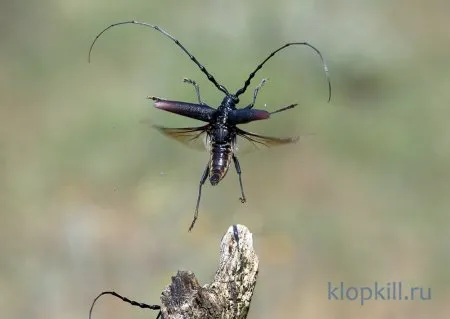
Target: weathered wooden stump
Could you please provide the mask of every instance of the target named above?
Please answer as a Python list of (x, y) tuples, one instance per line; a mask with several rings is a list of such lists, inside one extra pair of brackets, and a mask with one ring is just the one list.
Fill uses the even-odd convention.
[(240, 225), (234, 225), (229, 227), (222, 239), (220, 249), (220, 259), (213, 283), (212, 282), (201, 287), (194, 274), (189, 271), (178, 271), (177, 275), (172, 278), (172, 282), (162, 293), (161, 299), (162, 303), (161, 310), (163, 319), (188, 319), (246, 318), (250, 307), (251, 300), (257, 280), (259, 261), (254, 251), (252, 235), (246, 226)]

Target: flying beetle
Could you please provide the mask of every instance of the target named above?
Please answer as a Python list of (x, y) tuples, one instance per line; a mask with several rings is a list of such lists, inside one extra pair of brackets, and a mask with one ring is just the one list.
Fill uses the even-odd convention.
[(320, 57), (328, 85), (328, 103), (331, 98), (331, 84), (327, 65), (320, 51), (315, 47), (307, 42), (290, 42), (283, 45), (269, 54), (248, 77), (243, 86), (234, 94), (230, 93), (225, 87), (217, 82), (213, 75), (209, 73), (203, 65), (174, 37), (158, 26), (133, 20), (115, 23), (102, 30), (95, 38), (90, 47), (88, 60), (90, 61), (91, 52), (96, 42), (103, 33), (113, 27), (128, 24), (138, 25), (154, 29), (173, 41), (200, 69), (214, 86), (225, 95), (220, 105), (216, 108), (212, 108), (201, 100), (199, 87), (195, 81), (190, 79), (183, 80), (194, 87), (198, 103), (191, 103), (164, 99), (152, 96), (147, 98), (154, 101), (154, 106), (159, 109), (208, 123), (198, 127), (169, 128), (160, 126), (153, 126), (160, 132), (185, 144), (189, 144), (193, 141), (206, 134), (206, 140), (210, 155), (208, 163), (200, 180), (194, 217), (188, 231), (191, 231), (197, 219), (203, 185), (208, 178), (212, 186), (218, 184), (225, 176), (233, 160), (239, 180), (241, 194), (240, 201), (245, 204), (246, 199), (243, 187), (241, 168), (237, 157), (235, 153), (237, 149), (237, 136), (257, 145), (262, 145), (268, 147), (298, 142), (299, 137), (281, 138), (263, 136), (242, 130), (236, 126), (254, 121), (268, 119), (272, 115), (294, 108), (298, 104), (293, 104), (283, 107), (271, 112), (254, 108), (258, 92), (265, 83), (265, 79), (255, 88), (252, 102), (245, 107), (237, 108), (239, 101), (239, 96), (245, 92), (258, 71), (262, 68), (265, 63), (280, 51), (288, 47), (296, 45), (306, 46), (312, 49)]

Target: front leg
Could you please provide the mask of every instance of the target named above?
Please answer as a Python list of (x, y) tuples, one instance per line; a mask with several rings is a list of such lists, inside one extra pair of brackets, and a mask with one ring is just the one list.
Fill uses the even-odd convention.
[(263, 78), (259, 85), (255, 88), (253, 98), (252, 103), (244, 108), (245, 109), (249, 109), (253, 108), (256, 101), (256, 98), (259, 92), (259, 91), (264, 85), (268, 80), (269, 79)]
[(184, 83), (188, 83), (193, 85), (194, 86), (197, 97), (199, 104), (203, 105), (204, 104), (201, 100), (199, 88), (199, 85), (193, 80), (186, 78), (183, 79)]

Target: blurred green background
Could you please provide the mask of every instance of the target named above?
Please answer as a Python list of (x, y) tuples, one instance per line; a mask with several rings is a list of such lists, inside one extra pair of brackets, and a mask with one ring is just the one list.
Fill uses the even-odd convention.
[[(255, 247), (260, 258), (260, 275), (248, 318), (448, 318), (450, 291), (450, 198), (450, 62), (449, 1), (297, 1), (203, 1), (9, 1), (0, 3), (0, 210), (0, 308), (2, 318), (87, 318), (91, 301), (101, 291), (111, 289), (139, 301), (159, 304), (159, 294), (179, 268), (194, 271), (203, 284), (211, 280), (217, 266), (220, 237), (233, 222), (247, 225), (254, 234)], [(175, 100), (196, 101), (193, 88), (181, 82), (184, 76), (199, 81), (203, 100), (215, 107), (224, 97), (175, 44), (151, 29), (129, 26), (113, 29), (101, 38), (94, 50), (91, 64), (87, 63), (87, 50), (95, 35), (110, 23), (135, 19), (159, 25), (178, 38), (228, 90), (235, 92), (265, 55), (287, 41), (308, 41), (320, 48), (329, 64), (334, 96), (328, 105), (326, 85), (318, 57), (306, 47), (294, 47), (280, 53), (260, 71), (242, 100), (242, 106), (250, 101), (253, 89), (264, 76), (270, 79), (258, 97), (257, 108), (273, 109), (296, 101), (300, 107), (243, 128), (265, 135), (286, 136), (315, 133), (293, 146), (240, 156), (248, 202), (243, 206), (239, 201), (239, 184), (233, 167), (219, 187), (205, 186), (198, 221), (192, 233), (187, 232), (194, 210), (198, 184), (209, 155), (190, 150), (150, 129), (142, 120), (171, 127), (197, 125), (196, 121), (157, 110), (145, 98), (148, 94)], [(361, 307), (358, 302), (328, 300), (327, 281), (355, 287), (394, 281), (432, 289), (431, 301), (372, 301)], [(94, 318), (150, 318), (154, 315), (106, 297), (96, 306)]]

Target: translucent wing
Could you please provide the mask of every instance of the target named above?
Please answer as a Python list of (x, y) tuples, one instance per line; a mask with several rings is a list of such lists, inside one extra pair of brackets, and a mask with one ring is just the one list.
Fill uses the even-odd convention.
[[(240, 138), (239, 142), (238, 140), (238, 145), (234, 147), (239, 150), (239, 153), (246, 153), (264, 148), (270, 148), (275, 146), (279, 146), (288, 144), (295, 143), (299, 140), (299, 137), (279, 138), (275, 137), (271, 137), (259, 135), (236, 128), (236, 133)], [(243, 140), (249, 143), (242, 143)], [(239, 144), (246, 144), (245, 146)]]
[(207, 144), (207, 130), (209, 125), (206, 125), (198, 127), (174, 128), (170, 128), (154, 125), (152, 126), (163, 134), (191, 148), (199, 150), (203, 150), (208, 149)]

